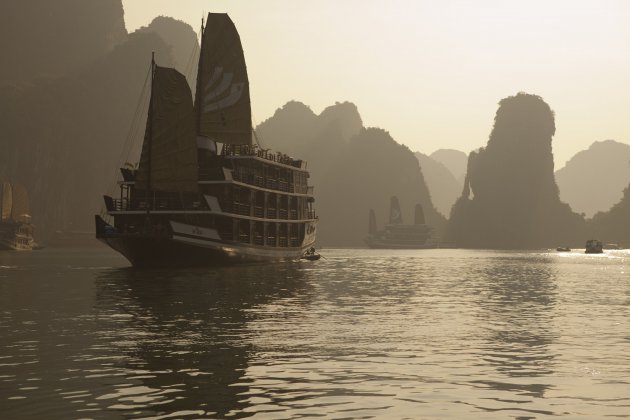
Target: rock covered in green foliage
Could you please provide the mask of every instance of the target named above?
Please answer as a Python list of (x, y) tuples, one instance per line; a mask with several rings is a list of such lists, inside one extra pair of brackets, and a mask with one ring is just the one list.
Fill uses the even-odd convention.
[(487, 146), (469, 155), (468, 167), (463, 196), (454, 205), (448, 230), (450, 239), (454, 240), (459, 246), (513, 249), (524, 248), (553, 247), (557, 244), (577, 243), (583, 240), (584, 222), (582, 217), (571, 211), (570, 207), (560, 201), (557, 187), (554, 178), (554, 167), (551, 142), (555, 131), (554, 115), (547, 103), (539, 96), (521, 93), (500, 101), (493, 128)]

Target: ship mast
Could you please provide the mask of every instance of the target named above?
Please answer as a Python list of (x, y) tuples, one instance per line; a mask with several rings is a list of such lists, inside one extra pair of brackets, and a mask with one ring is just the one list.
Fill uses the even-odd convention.
[(197, 78), (195, 100), (197, 115), (196, 127), (197, 133), (197, 137), (201, 131), (201, 119), (202, 105), (200, 102), (202, 99), (202, 83), (200, 83), (200, 77), (202, 77), (203, 65), (203, 51), (204, 25), (204, 18), (202, 17), (201, 23), (200, 46), (200, 52), (199, 57)]
[(152, 54), (151, 65), (151, 91), (149, 104), (148, 119), (149, 120), (148, 127), (148, 138), (149, 142), (148, 147), (148, 156), (147, 187), (145, 200), (147, 204), (147, 214), (149, 214), (150, 210), (153, 206), (153, 200), (151, 201), (151, 205), (149, 205), (149, 196), (151, 192), (151, 155), (153, 140), (153, 99), (155, 68), (155, 53), (153, 50)]

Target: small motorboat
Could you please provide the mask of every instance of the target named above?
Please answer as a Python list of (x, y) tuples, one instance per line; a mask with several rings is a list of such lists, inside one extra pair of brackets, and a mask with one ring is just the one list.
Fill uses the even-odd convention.
[(321, 258), (320, 254), (316, 253), (314, 247), (311, 247), (302, 255), (301, 259), (312, 261), (318, 260)]
[(568, 247), (557, 247), (556, 250), (558, 252), (569, 252), (572, 250)]

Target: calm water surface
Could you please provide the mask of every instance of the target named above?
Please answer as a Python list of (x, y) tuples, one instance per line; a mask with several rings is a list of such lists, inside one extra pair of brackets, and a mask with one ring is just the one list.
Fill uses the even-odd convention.
[(161, 271), (133, 270), (117, 254), (99, 248), (47, 250), (29, 253), (0, 253), (0, 414), (2, 418), (304, 418), (519, 418), (595, 418), (630, 417), (630, 251), (610, 251), (603, 255), (449, 250), (396, 251), (366, 250), (324, 250), (321, 261), (213, 269)]

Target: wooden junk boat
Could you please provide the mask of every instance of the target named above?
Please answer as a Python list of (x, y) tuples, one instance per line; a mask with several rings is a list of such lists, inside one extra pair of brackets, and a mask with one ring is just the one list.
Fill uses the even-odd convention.
[(371, 208), (369, 218), (368, 236), (365, 241), (369, 248), (390, 249), (417, 249), (436, 248), (437, 244), (431, 239), (432, 235), (432, 228), (425, 224), (425, 219), (423, 210), (421, 205), (417, 204), (415, 208), (414, 224), (403, 224), (402, 214), (400, 208), (399, 202), (397, 196), (392, 196), (390, 202), (390, 214), (389, 223), (381, 230), (377, 230), (375, 214)]
[(20, 184), (12, 184), (6, 181), (0, 181), (0, 250), (32, 250), (34, 246), (33, 229), (29, 212), (29, 200), (26, 188)]
[(247, 72), (240, 38), (233, 23), (227, 14), (210, 13), (202, 30), (195, 105), (186, 78), (174, 69), (157, 66), (152, 59), (151, 96), (146, 129), (138, 169), (121, 168), (120, 195), (116, 198), (105, 195), (106, 219), (96, 214), (96, 237), (123, 255), (135, 266), (177, 265), (183, 266), (300, 259), (315, 243), (317, 219), (313, 206), (314, 201), (313, 188), (306, 183), (309, 177), (305, 162), (280, 153), (273, 153), (254, 144)]

